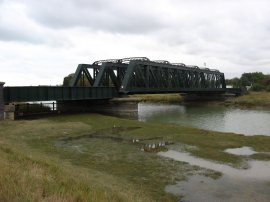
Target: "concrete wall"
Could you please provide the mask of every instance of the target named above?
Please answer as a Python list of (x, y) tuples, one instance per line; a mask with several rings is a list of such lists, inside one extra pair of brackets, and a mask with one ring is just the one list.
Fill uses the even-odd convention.
[(4, 106), (3, 91), (3, 87), (4, 83), (2, 82), (0, 82), (0, 120), (3, 120), (4, 118)]
[(15, 105), (11, 104), (7, 105), (4, 105), (4, 113), (5, 117), (3, 117), (7, 120), (15, 120)]
[(107, 101), (102, 100), (96, 101), (67, 101), (59, 103), (59, 105), (58, 110), (63, 113), (73, 113), (83, 112), (98, 113), (116, 116), (121, 117), (133, 118), (137, 118), (138, 116), (138, 102), (130, 100), (126, 100), (117, 99), (119, 100)]

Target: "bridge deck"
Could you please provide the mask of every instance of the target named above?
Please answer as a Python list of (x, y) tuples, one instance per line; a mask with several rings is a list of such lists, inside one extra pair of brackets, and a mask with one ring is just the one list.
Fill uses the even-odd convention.
[(3, 94), (5, 104), (6, 103), (15, 102), (44, 101), (57, 100), (57, 101), (64, 100), (77, 100), (110, 99), (118, 96), (117, 90), (113, 87), (73, 87), (51, 86), (23, 86), (21, 87), (4, 87)]

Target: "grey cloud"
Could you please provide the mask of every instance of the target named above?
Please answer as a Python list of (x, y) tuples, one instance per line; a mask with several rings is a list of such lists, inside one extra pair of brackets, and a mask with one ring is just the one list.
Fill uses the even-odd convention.
[(269, 50), (270, 42), (269, 38), (270, 32), (269, 28), (270, 20), (268, 16), (270, 4), (268, 1), (258, 1), (255, 2), (245, 1), (234, 2), (234, 3), (223, 1), (224, 8), (217, 10), (222, 6), (212, 0), (212, 4), (207, 4), (207, 7), (200, 7), (194, 8), (194, 2), (189, 4), (184, 4), (185, 10), (190, 9), (194, 12), (180, 14), (171, 24), (167, 31), (163, 31), (158, 37), (162, 41), (169, 44), (170, 46), (181, 47), (184, 52), (191, 55), (198, 55), (206, 57), (216, 57), (222, 59), (228, 60), (232, 62), (243, 66), (248, 65), (255, 65), (267, 61), (265, 58), (269, 58), (270, 55)]
[(20, 42), (24, 42), (34, 44), (46, 44), (50, 46), (61, 46), (70, 45), (70, 43), (65, 36), (61, 35), (61, 33), (55, 32), (47, 28), (41, 26), (33, 21), (32, 19), (28, 18), (25, 12), (25, 8), (20, 1), (16, 2), (17, 1), (2, 1), (2, 5), (0, 1), (0, 41), (10, 42), (11, 41)]
[(35, 44), (43, 43), (44, 41), (45, 40), (40, 37), (34, 35), (33, 36), (31, 32), (22, 32), (18, 30), (7, 27), (4, 27), (0, 25), (0, 40), (3, 41), (16, 41), (27, 42)]
[[(246, 0), (203, 0), (154, 0), (113, 0), (48, 0), (44, 1), (30, 0), (12, 0), (25, 6), (25, 14), (35, 26), (26, 28), (18, 27), (9, 27), (8, 24), (1, 24), (1, 12), (0, 15), (0, 40), (11, 40), (24, 41), (32, 43), (37, 43), (56, 44), (60, 41), (62, 45), (66, 44), (65, 37), (75, 38), (79, 38), (82, 30), (84, 34), (94, 36), (96, 31), (113, 34), (119, 33), (127, 38), (131, 35), (135, 37), (142, 36), (150, 41), (154, 40), (160, 48), (165, 47), (169, 50), (179, 50), (181, 55), (181, 53), (194, 56), (195, 59), (198, 56), (207, 58), (210, 57), (228, 61), (239, 66), (258, 65), (265, 65), (269, 64), (270, 48), (270, 21), (269, 14), (270, 2), (267, 0), (258, 0), (254, 1)], [(0, 7), (5, 4), (12, 1), (0, 0)], [(75, 36), (70, 37), (72, 29), (76, 30)], [(148, 52), (155, 51), (153, 47), (150, 47)], [(107, 49), (113, 49), (111, 46)], [(143, 45), (137, 47), (143, 47)]]
[(53, 33), (47, 31), (41, 32), (40, 30), (30, 29), (24, 29), (17, 27), (18, 28), (14, 27), (2, 26), (0, 23), (0, 41), (11, 42), (20, 42), (38, 45), (41, 44), (45, 44), (53, 47), (66, 46), (66, 47), (72, 45), (70, 41), (64, 36), (63, 36)]
[(122, 1), (96, 0), (90, 1), (82, 0), (78, 1), (72, 0), (65, 0), (55, 1), (51, 0), (43, 1), (34, 1), (28, 0), (27, 3), (29, 15), (38, 22), (46, 26), (54, 28), (86, 27), (95, 30), (99, 30), (111, 32), (126, 33), (143, 33), (162, 28), (165, 24), (153, 13), (150, 8), (146, 8), (145, 5), (141, 5), (142, 1), (138, 1), (138, 3), (133, 2), (133, 4), (129, 6), (129, 1)]

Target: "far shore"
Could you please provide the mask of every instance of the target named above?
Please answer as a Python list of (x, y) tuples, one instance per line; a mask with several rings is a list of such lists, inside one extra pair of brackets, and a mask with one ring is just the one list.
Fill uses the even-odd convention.
[[(236, 97), (228, 96), (225, 95), (223, 100), (220, 100), (216, 101), (214, 100), (210, 103), (223, 104), (226, 106), (231, 106), (243, 108), (270, 108), (270, 92), (249, 92), (248, 94), (241, 96)], [(184, 98), (181, 94), (175, 93), (171, 94), (141, 94), (131, 95), (128, 97), (137, 100), (135, 101), (142, 102), (163, 103), (182, 103), (186, 102)]]

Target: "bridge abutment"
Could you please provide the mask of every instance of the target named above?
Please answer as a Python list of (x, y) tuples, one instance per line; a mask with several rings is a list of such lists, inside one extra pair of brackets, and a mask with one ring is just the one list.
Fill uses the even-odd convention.
[(14, 120), (16, 119), (15, 112), (15, 105), (11, 103), (10, 104), (4, 105), (4, 119), (9, 120)]
[(138, 117), (138, 101), (133, 99), (123, 98), (114, 98), (116, 99), (108, 100), (103, 100), (83, 101), (85, 100), (77, 101), (64, 101), (58, 102), (58, 110), (62, 113), (76, 113), (80, 112), (87, 113), (99, 113), (109, 115), (117, 116), (121, 117), (136, 118)]
[(186, 102), (193, 101), (224, 101), (225, 99), (225, 95), (223, 94), (206, 93), (205, 93), (191, 93), (187, 94), (181, 94), (183, 97), (184, 101), (188, 101)]
[(0, 120), (3, 120), (4, 118), (4, 102), (3, 91), (3, 87), (5, 83), (4, 82), (0, 82)]

